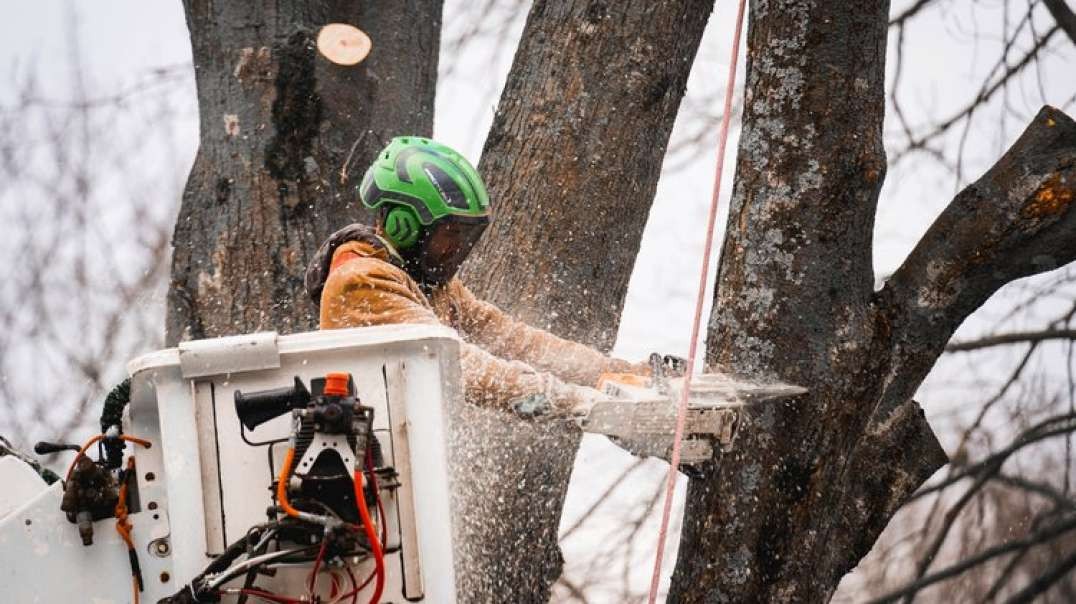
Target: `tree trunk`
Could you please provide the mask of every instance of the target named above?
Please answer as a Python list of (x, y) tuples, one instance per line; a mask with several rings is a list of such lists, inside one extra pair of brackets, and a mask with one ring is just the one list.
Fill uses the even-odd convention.
[(751, 3), (746, 98), (735, 185), (707, 343), (709, 361), (753, 376), (773, 376), (811, 389), (798, 403), (753, 412), (738, 439), (736, 451), (719, 459), (702, 479), (690, 482), (682, 541), (670, 602), (827, 601), (843, 576), (866, 554), (897, 508), (947, 459), (912, 396), (961, 321), (1007, 281), (1066, 264), (1076, 257), (1076, 213), (1071, 204), (1076, 176), (1076, 123), (1058, 111), (1046, 107), (996, 166), (956, 198), (881, 292), (874, 292), (871, 247), (875, 208), (886, 165), (881, 136), (888, 2), (836, 3), (791, 0)]
[[(184, 6), (191, 35), (200, 113), (200, 147), (184, 193), (175, 233), (172, 278), (168, 299), (167, 340), (170, 345), (182, 340), (261, 330), (288, 332), (315, 329), (318, 318), (303, 288), (303, 271), (314, 250), (337, 227), (364, 218), (356, 189), (363, 170), (388, 139), (399, 133), (431, 135), (441, 19), (440, 0), (399, 2), (303, 1), (216, 2), (185, 0)], [(356, 25), (370, 35), (374, 49), (364, 62), (352, 67), (334, 65), (317, 52), (314, 42), (321, 26), (334, 21)]]
[[(670, 132), (713, 0), (603, 2), (598, 0), (555, 2), (538, 0), (531, 9), (479, 167), (490, 189), (494, 221), (465, 267), (463, 279), (480, 296), (528, 323), (607, 350), (614, 340), (628, 282), (656, 186)], [(548, 602), (551, 585), (561, 573), (562, 559), (557, 544), (557, 526), (580, 434), (555, 426), (524, 423), (471, 408), (466, 412), (478, 438), (469, 443), (470, 484), (480, 485), (485, 492), (475, 511), (461, 515), (468, 535), (463, 553), (469, 576), (465, 590), (474, 601)]]

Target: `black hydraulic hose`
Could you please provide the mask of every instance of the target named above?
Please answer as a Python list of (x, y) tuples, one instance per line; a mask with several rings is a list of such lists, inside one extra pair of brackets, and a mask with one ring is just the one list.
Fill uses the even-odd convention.
[(249, 541), (250, 534), (249, 532), (241, 538), (227, 547), (222, 554), (213, 559), (205, 569), (188, 584), (173, 595), (160, 600), (157, 604), (195, 604), (201, 602), (216, 602), (220, 600), (211, 594), (204, 594), (199, 591), (206, 576), (224, 571), (240, 556), (246, 552)]
[[(115, 386), (106, 397), (104, 403), (100, 420), (101, 431), (106, 434), (114, 425), (121, 434), (122, 432), (122, 414), (124, 409), (130, 401), (131, 387), (130, 377)], [(106, 464), (108, 468), (118, 468), (122, 465), (125, 442), (116, 438), (105, 439), (103, 446), (105, 451)]]

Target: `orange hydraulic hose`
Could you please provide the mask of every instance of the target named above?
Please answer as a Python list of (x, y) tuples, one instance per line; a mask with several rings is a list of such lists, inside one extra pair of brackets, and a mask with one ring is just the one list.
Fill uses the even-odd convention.
[(294, 462), (295, 450), (293, 447), (287, 450), (278, 479), (277, 490), (277, 496), (278, 502), (286, 514), (293, 517), (300, 517), (300, 512), (291, 505), (287, 498), (287, 482), (289, 473)]
[[(70, 480), (70, 476), (77, 461), (83, 456), (89, 448), (107, 436), (104, 434), (97, 434), (87, 441), (78, 452), (69, 467), (65, 478), (65, 482)], [(143, 439), (127, 435), (119, 435), (118, 438), (128, 442), (132, 442), (147, 448), (151, 446), (150, 441)]]
[[(363, 493), (363, 474), (361, 470), (356, 470), (354, 474), (354, 486), (357, 505), (366, 535), (371, 547), (375, 560), (375, 572), (376, 578), (375, 591), (369, 603), (378, 604), (383, 591), (385, 570), (383, 553), (370, 516)], [(279, 503), (284, 512), (290, 516), (299, 517), (301, 513), (291, 505), (287, 498), (287, 480), (294, 461), (295, 452), (294, 448), (289, 448), (285, 455), (278, 481), (276, 494)]]
[(370, 516), (363, 491), (363, 472), (357, 469), (354, 473), (354, 487), (358, 510), (360, 514), (365, 532), (373, 551), (376, 567), (376, 580), (374, 593), (369, 604), (377, 604), (380, 600), (384, 585), (385, 571), (383, 553)]
[[(115, 507), (116, 529), (128, 548), (129, 552), (135, 551), (135, 546), (131, 534), (132, 526), (128, 518), (127, 500), (129, 479), (126, 475), (119, 489), (119, 497)], [(133, 598), (133, 604), (139, 604), (141, 587), (138, 574), (132, 568)], [(130, 473), (135, 471), (135, 457), (129, 457), (126, 471)]]

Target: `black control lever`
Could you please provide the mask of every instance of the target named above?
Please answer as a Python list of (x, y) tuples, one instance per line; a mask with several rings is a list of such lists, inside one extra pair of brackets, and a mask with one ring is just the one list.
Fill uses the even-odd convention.
[(56, 453), (68, 450), (75, 451), (79, 451), (81, 447), (75, 444), (55, 443), (44, 441), (40, 441), (34, 445), (34, 452), (38, 455), (44, 455)]

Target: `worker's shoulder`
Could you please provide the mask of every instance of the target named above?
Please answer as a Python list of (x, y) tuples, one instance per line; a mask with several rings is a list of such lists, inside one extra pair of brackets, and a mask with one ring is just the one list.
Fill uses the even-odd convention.
[(330, 274), (326, 287), (333, 282), (340, 284), (344, 283), (373, 285), (386, 282), (407, 283), (410, 279), (406, 272), (388, 260), (377, 256), (355, 256), (338, 265)]
[(333, 253), (333, 263), (343, 262), (351, 258), (372, 258), (391, 263), (394, 261), (393, 254), (385, 244), (379, 240), (376, 239), (372, 240), (354, 240), (348, 241), (338, 246)]

